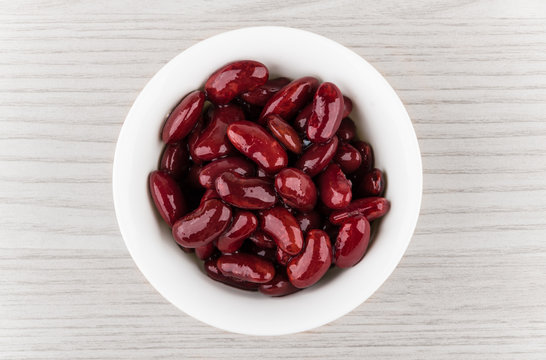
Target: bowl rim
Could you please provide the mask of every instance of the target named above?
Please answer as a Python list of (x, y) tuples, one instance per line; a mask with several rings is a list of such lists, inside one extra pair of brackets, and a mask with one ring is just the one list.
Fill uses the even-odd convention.
[[(350, 312), (368, 299), (387, 280), (399, 263), (405, 253), (414, 233), (421, 208), (423, 188), (423, 176), (421, 152), (415, 131), (408, 113), (401, 100), (386, 79), (370, 64), (363, 58), (348, 48), (335, 41), (321, 35), (308, 31), (290, 27), (278, 26), (255, 26), (241, 28), (219, 33), (200, 41), (185, 49), (161, 67), (144, 86), (133, 103), (123, 123), (117, 140), (112, 169), (112, 182), (113, 200), (116, 218), (123, 240), (133, 260), (148, 282), (167, 300), (185, 313), (202, 322), (223, 330), (248, 335), (281, 335), (295, 333), (319, 327), (337, 319)], [(409, 124), (409, 140), (417, 157), (416, 182), (418, 196), (415, 200), (415, 208), (407, 222), (411, 225), (407, 227), (404, 246), (399, 248), (393, 260), (388, 266), (388, 270), (381, 274), (381, 278), (377, 281), (369, 295), (341, 309), (321, 318), (321, 320), (301, 327), (293, 327), (287, 331), (253, 331), (235, 326), (232, 327), (206, 320), (197, 314), (182, 308), (160, 289), (155, 285), (147, 269), (139, 261), (135, 255), (133, 245), (129, 239), (127, 225), (121, 217), (121, 208), (122, 208), (119, 188), (121, 184), (120, 164), (122, 160), (122, 150), (128, 140), (128, 124), (131, 120), (137, 104), (147, 95), (145, 91), (154, 80), (162, 75), (176, 59), (183, 56), (195, 48), (210, 40), (237, 35), (247, 32), (292, 32), (297, 35), (311, 37), (326, 42), (331, 46), (336, 47), (346, 55), (352, 57), (375, 73), (392, 93), (402, 115)]]

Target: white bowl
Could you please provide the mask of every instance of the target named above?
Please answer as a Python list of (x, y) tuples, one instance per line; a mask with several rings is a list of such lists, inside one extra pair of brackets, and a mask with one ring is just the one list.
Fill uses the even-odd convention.
[[(396, 267), (410, 242), (418, 217), (422, 192), (422, 171), (419, 147), (410, 119), (402, 103), (385, 79), (369, 64), (354, 52), (331, 40), (306, 31), (281, 27), (253, 27), (223, 33), (200, 42), (184, 51), (169, 62), (149, 81), (134, 103), (124, 123), (117, 143), (113, 171), (113, 192), (117, 221), (129, 252), (148, 281), (169, 301), (181, 310), (198, 320), (227, 331), (255, 335), (279, 335), (309, 330), (337, 319), (360, 305), (379, 288)], [(386, 196), (391, 202), (391, 210), (381, 221), (372, 244), (363, 260), (352, 269), (332, 270), (317, 284), (303, 291), (282, 298), (271, 298), (261, 294), (241, 291), (211, 280), (205, 275), (201, 261), (180, 251), (171, 236), (170, 230), (156, 213), (148, 191), (148, 174), (156, 168), (163, 146), (160, 140), (160, 132), (166, 116), (182, 97), (191, 91), (201, 87), (212, 72), (226, 63), (241, 59), (252, 59), (265, 63), (272, 74), (296, 78), (309, 75), (337, 84), (341, 91), (353, 100), (354, 108), (351, 116), (357, 124), (359, 136), (371, 143), (374, 149), (376, 165), (388, 175)]]

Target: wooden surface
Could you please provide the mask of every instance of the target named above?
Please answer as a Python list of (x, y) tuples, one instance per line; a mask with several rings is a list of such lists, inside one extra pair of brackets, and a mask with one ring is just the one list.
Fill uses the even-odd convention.
[[(375, 2), (339, 1), (198, 1), (192, 2), (78, 1), (0, 1), (0, 359), (163, 359), (170, 358), (235, 359), (276, 358), (435, 359), (546, 359), (546, 1), (419, 1)], [(407, 106), (421, 145), (424, 169), (424, 194), (421, 214), (413, 240), (398, 268), (377, 293), (352, 313), (319, 329), (291, 336), (256, 338), (223, 332), (188, 317), (162, 298), (140, 274), (125, 248), (115, 220), (111, 190), (111, 171), (116, 139), (125, 116), (139, 91), (161, 66), (190, 45), (225, 30), (264, 24), (293, 26), (323, 34), (353, 49), (383, 73)]]

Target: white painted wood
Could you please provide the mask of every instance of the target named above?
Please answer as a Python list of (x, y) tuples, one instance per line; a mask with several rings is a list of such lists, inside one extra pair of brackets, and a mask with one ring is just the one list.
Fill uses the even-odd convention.
[[(79, 2), (54, 0), (46, 1), (0, 1), (0, 359), (143, 359), (188, 358), (217, 359), (293, 358), (462, 359), (545, 359), (546, 351), (546, 1), (457, 0), (376, 2), (368, 1), (165, 1), (161, 2), (107, 1)], [(412, 243), (397, 270), (375, 295), (349, 315), (316, 330), (292, 336), (257, 338), (226, 333), (193, 320), (170, 305), (146, 282), (133, 263), (118, 232), (111, 199), (111, 170), (116, 138), (131, 103), (150, 77), (165, 63), (188, 46), (216, 33), (240, 27), (265, 24), (294, 26), (322, 34), (352, 48), (384, 74), (406, 104), (419, 138), (424, 163), (424, 196), (421, 216)]]

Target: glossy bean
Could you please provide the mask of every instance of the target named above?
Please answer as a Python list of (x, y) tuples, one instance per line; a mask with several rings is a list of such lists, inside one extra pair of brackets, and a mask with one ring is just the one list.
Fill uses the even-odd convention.
[(370, 144), (366, 142), (362, 141), (357, 141), (352, 144), (361, 154), (362, 162), (359, 171), (368, 172), (373, 168), (374, 164), (374, 159), (373, 150)]
[(370, 222), (383, 216), (387, 213), (390, 208), (390, 204), (388, 200), (382, 197), (367, 197), (365, 198), (357, 199), (351, 202), (346, 208), (332, 212), (329, 218), (329, 220), (332, 224), (339, 225), (346, 221), (349, 218), (362, 215)]
[(172, 225), (187, 212), (187, 205), (183, 194), (175, 180), (170, 175), (163, 171), (155, 171), (150, 174), (149, 183), (150, 192), (156, 208), (160, 215), (169, 226), (174, 226)]
[(214, 189), (216, 178), (226, 172), (231, 172), (239, 174), (243, 176), (253, 176), (255, 172), (255, 166), (250, 162), (240, 157), (228, 157), (216, 160), (204, 166), (201, 170), (199, 176), (199, 181), (202, 186), (208, 189)]
[(295, 129), (291, 126), (279, 116), (274, 114), (271, 114), (266, 117), (265, 121), (270, 132), (285, 148), (293, 153), (297, 154), (301, 154), (303, 145), (302, 146), (302, 141)]
[(310, 103), (304, 107), (298, 114), (295, 119), (293, 124), (295, 130), (302, 134), (306, 134), (307, 124), (310, 116), (312, 112), (312, 103)]
[(348, 142), (352, 140), (353, 140), (356, 135), (356, 126), (352, 119), (345, 116), (342, 120), (337, 132), (336, 133), (337, 136), (341, 142)]
[(190, 161), (188, 151), (185, 143), (183, 142), (167, 144), (164, 150), (161, 158), (160, 163), (159, 169), (165, 171), (170, 175), (176, 180), (182, 180), (186, 175), (190, 165)]
[(350, 115), (351, 111), (352, 113), (353, 105), (352, 100), (348, 97), (344, 95), (343, 96), (343, 113), (342, 117), (345, 118)]
[(339, 165), (345, 174), (350, 174), (354, 172), (359, 169), (362, 163), (362, 157), (360, 152), (355, 148), (351, 144), (343, 143), (338, 146), (338, 148), (334, 157), (334, 161)]
[(244, 281), (242, 281), (223, 275), (218, 268), (217, 263), (217, 258), (209, 259), (204, 262), (204, 268), (207, 276), (214, 280), (225, 284), (239, 289), (251, 291), (257, 291), (260, 285), (261, 284)]
[(315, 229), (309, 232), (306, 239), (306, 245), (302, 252), (290, 260), (287, 266), (287, 273), (289, 281), (297, 288), (305, 288), (314, 284), (321, 279), (329, 268), (332, 262), (332, 249), (329, 237), (324, 231)]
[(208, 125), (202, 132), (196, 141), (194, 147), (195, 156), (202, 161), (209, 161), (229, 155), (233, 155), (237, 153), (227, 138), (226, 132), (229, 125), (234, 122), (244, 120), (245, 118), (243, 111), (238, 107), (234, 105), (225, 105), (227, 106), (217, 107), (213, 110), (211, 122)]
[(287, 277), (283, 272), (277, 271), (276, 275), (270, 282), (260, 285), (259, 290), (262, 293), (274, 297), (279, 297), (291, 294), (296, 292), (300, 290), (292, 285), (289, 281)]
[(184, 97), (180, 103), (175, 108), (168, 117), (162, 131), (162, 140), (166, 143), (172, 143), (180, 141), (186, 137), (194, 127), (200, 116), (202, 111), (205, 99), (205, 94), (201, 91), (194, 91)]
[(309, 211), (311, 212), (299, 213), (295, 217), (303, 233), (307, 233), (309, 231), (313, 229), (320, 229), (322, 224), (321, 215), (316, 211)]
[(218, 238), (217, 247), (222, 253), (232, 253), (238, 250), (241, 246), (246, 238), (252, 234), (256, 229), (258, 225), (257, 217), (252, 213), (248, 211), (236, 210), (234, 214), (232, 222), (229, 228)]
[(268, 80), (265, 84), (258, 87), (253, 90), (245, 92), (240, 95), (241, 99), (252, 105), (261, 107), (265, 106), (268, 100), (276, 93), (282, 88), (289, 83), (290, 83), (290, 79), (283, 77), (272, 79)]
[(178, 220), (174, 225), (172, 231), (175, 241), (180, 245), (191, 248), (203, 246), (217, 238), (229, 225), (231, 221), (231, 208), (218, 199), (211, 199), (202, 203), (197, 209)]
[(275, 173), (287, 166), (288, 158), (285, 150), (263, 127), (255, 123), (248, 121), (237, 121), (228, 126), (227, 133), (229, 139), (235, 148), (257, 164), (266, 171), (270, 173)]
[(294, 168), (285, 168), (278, 173), (275, 177), (275, 188), (277, 192), (286, 204), (291, 207), (303, 211), (308, 211), (314, 208), (317, 200), (317, 190), (310, 176), (298, 169)]
[(286, 252), (279, 247), (276, 247), (275, 259), (277, 263), (282, 265), (285, 266), (286, 266), (291, 259), (294, 256)]
[(275, 269), (272, 263), (262, 257), (250, 254), (240, 253), (236, 253), (234, 254), (226, 254), (219, 257), (217, 263), (218, 268), (222, 274), (242, 281), (246, 281), (256, 283), (266, 283), (272, 280), (275, 275)]
[(307, 138), (315, 143), (324, 143), (333, 137), (338, 130), (341, 123), (344, 108), (343, 105), (343, 97), (338, 87), (334, 83), (326, 82), (320, 85), (315, 94), (313, 100), (312, 111), (307, 124)]
[(201, 198), (200, 203), (201, 204), (206, 201), (212, 199), (220, 199), (220, 197), (218, 194), (215, 189), (207, 189)]
[(282, 206), (277, 206), (263, 211), (260, 218), (261, 228), (265, 233), (274, 239), (279, 248), (292, 255), (298, 254), (301, 250), (303, 246), (303, 235), (297, 221), (292, 214)]
[(346, 268), (356, 265), (363, 257), (368, 247), (370, 236), (370, 225), (366, 218), (362, 216), (358, 216), (347, 219), (341, 226), (334, 246), (335, 252), (335, 263), (337, 267)]
[(338, 164), (330, 164), (323, 173), (320, 174), (318, 182), (319, 186), (321, 200), (323, 204), (332, 209), (340, 209), (344, 208), (350, 204), (352, 197), (352, 185), (341, 169)]
[(258, 178), (246, 178), (238, 174), (227, 172), (218, 177), (215, 182), (215, 187), (217, 192), (221, 199), (230, 204), (239, 208), (248, 209), (266, 209), (272, 207), (277, 200), (273, 186), (269, 181)]
[(296, 162), (295, 167), (301, 170), (310, 176), (313, 177), (323, 170), (333, 158), (337, 150), (339, 141), (335, 135), (329, 142), (322, 144), (314, 144), (310, 146)]
[(312, 77), (304, 77), (293, 81), (284, 87), (271, 97), (265, 106), (260, 116), (260, 121), (264, 121), (265, 117), (271, 114), (276, 114), (280, 116), (284, 119), (289, 120), (306, 104), (311, 100), (319, 83), (317, 79)]
[(188, 148), (191, 158), (194, 164), (201, 164), (202, 160), (198, 158), (195, 152), (196, 148), (196, 144), (198, 139), (202, 132), (204, 125), (204, 121), (202, 116), (201, 118), (197, 123), (192, 131), (187, 138)]
[(198, 258), (202, 260), (206, 260), (207, 259), (215, 252), (216, 248), (214, 245), (214, 242), (210, 242), (202, 246), (198, 247), (195, 248), (195, 253)]
[(264, 64), (250, 60), (243, 60), (233, 62), (222, 67), (212, 74), (205, 83), (205, 92), (208, 99), (215, 104), (220, 105), (226, 104), (240, 94), (253, 89), (266, 83), (269, 76), (268, 69)]
[(276, 248), (277, 246), (274, 240), (269, 236), (262, 231), (258, 230), (257, 230), (249, 236), (249, 240), (251, 241), (257, 246), (261, 248), (272, 249)]
[(357, 190), (358, 196), (364, 197), (377, 196), (382, 196), (385, 188), (384, 174), (378, 169), (374, 169), (367, 173), (362, 176), (358, 185)]

